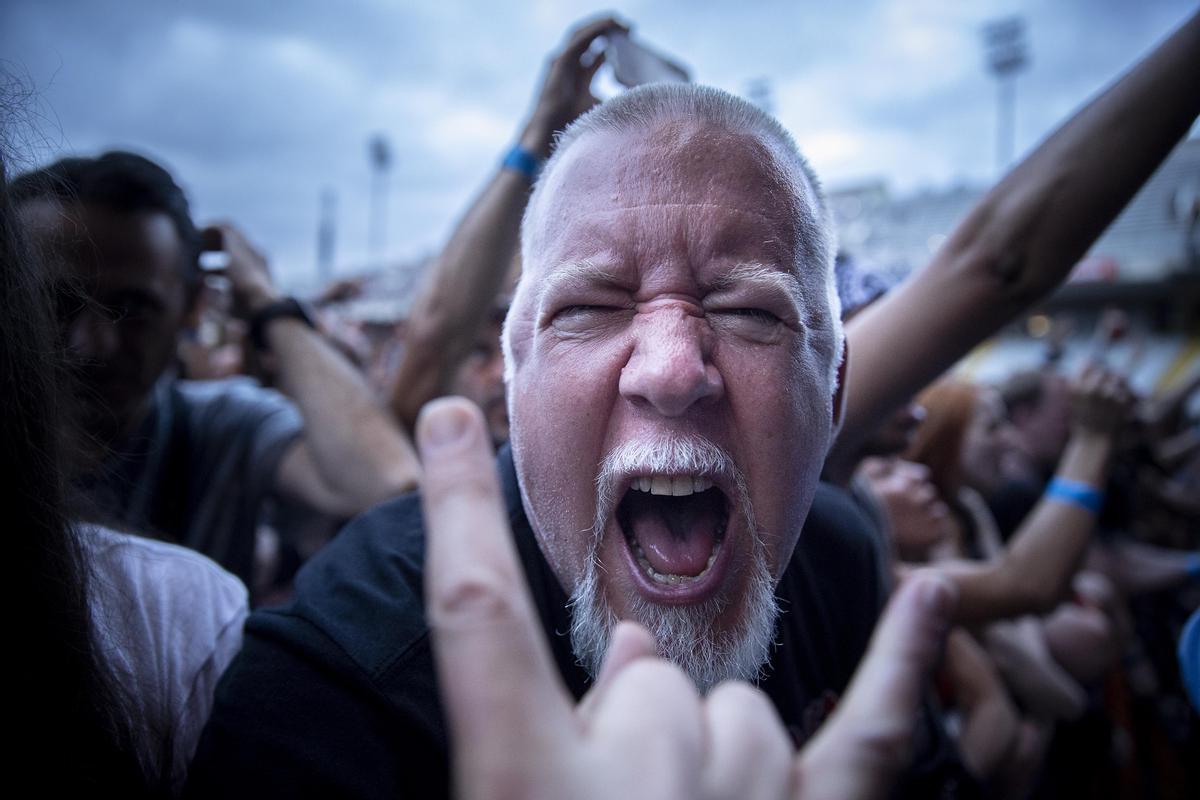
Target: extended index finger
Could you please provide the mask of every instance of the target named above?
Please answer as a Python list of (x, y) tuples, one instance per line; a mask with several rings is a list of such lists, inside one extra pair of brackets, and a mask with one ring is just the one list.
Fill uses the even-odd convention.
[(465, 399), (448, 397), (426, 405), (417, 421), (416, 437), (425, 469), (421, 490), (427, 537), (425, 593), (441, 689), (459, 759), (474, 776), (511, 765), (515, 748), (528, 747), (543, 755), (564, 739), (572, 706), (553, 663), (525, 583), (503, 507), (495, 467), (481, 412)]

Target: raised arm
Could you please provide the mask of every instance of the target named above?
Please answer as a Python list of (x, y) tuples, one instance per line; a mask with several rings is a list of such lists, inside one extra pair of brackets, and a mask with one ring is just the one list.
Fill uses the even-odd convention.
[(968, 350), (1060, 284), (1078, 261), (1189, 129), (1200, 108), (1200, 20), (1196, 14), (1127, 74), (1072, 117), (992, 189), (956, 228), (928, 266), (847, 324), (850, 357), (844, 426), (836, 448), (851, 447), (869, 431), (873, 420), (881, 419), (964, 355)]
[[(275, 360), (280, 387), (299, 408), (304, 421), (304, 435), (282, 456), (274, 484), (280, 492), (330, 516), (350, 517), (381, 501), (415, 487), (421, 469), (410, 441), (376, 400), (362, 375), (324, 337), (299, 319), (284, 316), (272, 318), (263, 328), (265, 343)], [(249, 319), (282, 296), (271, 280), (265, 260), (231, 224), (217, 224), (204, 230), (207, 247), (228, 253), (230, 260), (226, 273), (232, 284), (236, 311)]]
[(535, 107), (520, 136), (518, 145), (491, 177), (461, 219), (434, 266), (410, 317), (404, 355), (391, 385), (390, 404), (394, 414), (410, 432), (423, 404), (450, 391), (454, 378), (481, 333), (512, 266), (517, 249), (520, 225), (536, 167), (549, 156), (554, 135), (597, 102), (588, 88), (603, 59), (602, 53), (585, 65), (582, 60), (595, 39), (623, 26), (607, 16), (573, 30), (562, 52), (551, 61)]
[(1134, 400), (1122, 378), (1093, 366), (1080, 377), (1075, 390), (1072, 433), (1048, 491), (1022, 523), (1001, 557), (985, 562), (959, 560), (940, 562), (937, 566), (956, 581), (961, 594), (956, 620), (963, 624), (980, 624), (1031, 613), (1049, 613), (1069, 590), (1071, 578), (1081, 563), (1094, 526), (1115, 440)]

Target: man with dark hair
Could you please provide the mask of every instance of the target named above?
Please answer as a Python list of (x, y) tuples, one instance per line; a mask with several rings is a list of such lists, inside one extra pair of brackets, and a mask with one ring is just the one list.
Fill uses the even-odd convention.
[[(16, 179), (9, 194), (44, 269), (52, 270), (58, 289), (58, 321), (76, 373), (76, 411), (86, 441), (77, 481), (86, 517), (194, 547), (250, 583), (256, 527), (265, 497), (278, 494), (333, 517), (347, 517), (414, 486), (419, 469), (409, 441), (372, 397), (363, 379), (316, 331), (303, 305), (276, 290), (264, 260), (235, 228), (222, 223), (197, 231), (183, 192), (163, 167), (132, 152), (108, 152), (96, 158), (67, 158)], [(195, 324), (203, 275), (198, 261), (202, 249), (226, 252), (235, 312), (247, 321), (257, 347), (274, 355), (284, 396), (243, 379), (209, 382), (177, 381), (171, 373), (178, 335)]]
[[(131, 153), (113, 151), (96, 158), (68, 158), (17, 178), (8, 191), (29, 229), (32, 241), (46, 264), (68, 269), (61, 274), (58, 312), (77, 365), (84, 430), (94, 444), (106, 448), (123, 436), (175, 355), (174, 333), (183, 327), (204, 279), (199, 264), (201, 237), (190, 217), (187, 199), (166, 171), (149, 160)], [(111, 317), (112, 326), (103, 326), (105, 314)]]

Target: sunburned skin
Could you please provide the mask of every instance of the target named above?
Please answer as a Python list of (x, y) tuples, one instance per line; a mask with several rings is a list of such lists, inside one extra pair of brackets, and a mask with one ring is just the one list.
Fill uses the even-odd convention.
[[(796, 542), (830, 438), (834, 404), (831, 366), (836, 348), (821, 264), (804, 248), (804, 235), (786, 209), (816, 202), (810, 197), (797, 198), (764, 146), (752, 137), (680, 122), (642, 133), (593, 134), (573, 144), (551, 176), (529, 225), (530, 257), (507, 323), (513, 448), (527, 512), (550, 564), (567, 592), (576, 591), (594, 560), (598, 590), (614, 616), (629, 619), (639, 610), (710, 603), (712, 636), (743, 629), (753, 574), (778, 581)], [(617, 449), (634, 444), (650, 458), (655, 446), (695, 437), (727, 454), (731, 465), (720, 475), (627, 464), (605, 509), (595, 486), (600, 463)], [(634, 480), (677, 476), (711, 479), (721, 495), (674, 501), (627, 497)], [(735, 470), (745, 490), (734, 487)]]

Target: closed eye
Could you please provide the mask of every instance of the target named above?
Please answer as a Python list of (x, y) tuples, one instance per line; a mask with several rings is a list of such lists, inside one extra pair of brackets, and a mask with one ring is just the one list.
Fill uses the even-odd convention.
[(777, 343), (787, 330), (782, 317), (764, 308), (755, 307), (706, 308), (706, 313), (711, 322), (714, 330), (749, 341), (765, 344)]
[(599, 313), (607, 311), (614, 311), (619, 310), (616, 306), (594, 305), (584, 305), (575, 305), (567, 306), (557, 312), (556, 316), (571, 315), (579, 315), (593, 313)]
[(574, 335), (592, 333), (617, 321), (620, 314), (629, 310), (616, 305), (586, 304), (566, 305), (556, 311), (550, 319), (550, 325), (561, 333)]
[(760, 322), (764, 324), (775, 324), (781, 322), (780, 318), (773, 313), (764, 309), (756, 308), (732, 308), (730, 309), (722, 309), (710, 312), (708, 313), (722, 314), (744, 319), (750, 321)]

